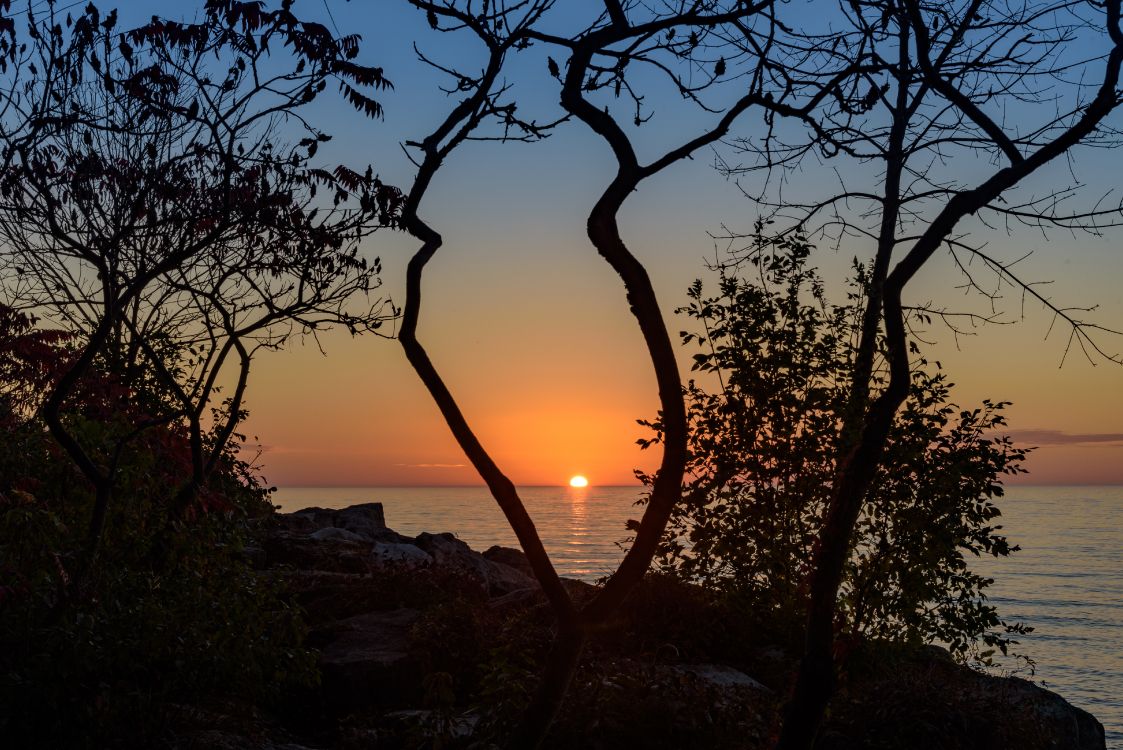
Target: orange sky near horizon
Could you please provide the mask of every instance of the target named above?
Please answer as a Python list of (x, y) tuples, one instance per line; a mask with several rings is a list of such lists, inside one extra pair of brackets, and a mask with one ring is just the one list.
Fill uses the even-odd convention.
[[(654, 468), (657, 450), (639, 451), (634, 440), (647, 434), (634, 420), (654, 416), (657, 405), (653, 375), (618, 282), (591, 249), (582, 246), (577, 222), (570, 253), (549, 245), (564, 239), (525, 231), (524, 269), (509, 267), (509, 248), (490, 247), (488, 252), (458, 244), (455, 228), (446, 232), (447, 247), (428, 278), (420, 335), (486, 447), (515, 483), (525, 485), (562, 485), (579, 472), (598, 485), (634, 485), (633, 468)], [(266, 480), (280, 486), (474, 485), (480, 483), (394, 340), (352, 337), (337, 332), (323, 337), (326, 357), (310, 342), (261, 356), (251, 382), (249, 431), (264, 445), (260, 460)], [(957, 384), (952, 399), (966, 409), (986, 398), (1010, 400), (1010, 431), (1021, 444), (1040, 446), (1027, 463), (1032, 472), (1012, 479), (1021, 484), (1123, 484), (1123, 368), (1108, 363), (1093, 367), (1076, 354), (1059, 368), (1064, 341), (1054, 333), (1047, 341), (1048, 318), (1033, 312), (1015, 326), (991, 327), (961, 341), (959, 350), (944, 340), (926, 350), (932, 359), (939, 359)], [(641, 222), (631, 233), (637, 253), (656, 259), (651, 268), (673, 336), (683, 324), (668, 312), (684, 301), (686, 284), (701, 273), (703, 252), (667, 253)], [(705, 247), (704, 227), (681, 227), (664, 234), (663, 240)], [(387, 286), (392, 295), (408, 246), (395, 255), (384, 253)], [(1104, 287), (1099, 298), (1105, 314), (1123, 318), (1120, 296)], [(1075, 293), (1098, 285), (1093, 268), (1085, 279), (1073, 272), (1063, 281)], [(533, 285), (530, 266), (549, 274), (549, 284)], [(841, 261), (828, 252), (821, 262), (825, 272)], [(684, 378), (688, 378), (689, 350), (679, 349)], [(926, 281), (915, 300), (940, 287)]]

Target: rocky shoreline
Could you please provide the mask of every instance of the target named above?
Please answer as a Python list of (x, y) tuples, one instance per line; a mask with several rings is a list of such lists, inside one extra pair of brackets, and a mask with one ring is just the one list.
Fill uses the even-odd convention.
[[(521, 551), (498, 546), (478, 553), (451, 534), (400, 535), (387, 527), (381, 504), (369, 503), (338, 510), (311, 508), (275, 517), (246, 551), (263, 576), (278, 581), (307, 615), (307, 644), (318, 652), (321, 685), (288, 701), (292, 709), (268, 715), (253, 708), (187, 711), (175, 748), (303, 750), (362, 747), (490, 747), (534, 684), (533, 665), (548, 646), (552, 617)], [(631, 597), (614, 626), (594, 639), (548, 747), (766, 748), (796, 658), (782, 637), (748, 642), (734, 616), (695, 588), (655, 576)], [(867, 657), (856, 656), (836, 699), (820, 745), (825, 750), (868, 748), (1001, 748), (1105, 750), (1104, 729), (1094, 717), (1024, 679), (983, 674), (953, 662), (943, 649), (885, 647)], [(596, 590), (588, 583), (566, 580), (578, 604)]]

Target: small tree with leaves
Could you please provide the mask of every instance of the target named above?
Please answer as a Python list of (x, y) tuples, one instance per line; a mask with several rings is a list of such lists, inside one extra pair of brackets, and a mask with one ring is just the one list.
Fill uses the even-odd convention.
[[(342, 167), (330, 172), (312, 165), (317, 146), (331, 136), (307, 124), (299, 112), (333, 81), (371, 116), (380, 114), (379, 104), (362, 91), (389, 87), (380, 69), (356, 64), (358, 37), (336, 38), (321, 25), (299, 21), (288, 2), (271, 11), (261, 3), (209, 1), (198, 23), (154, 19), (138, 29), (118, 30), (116, 11), (104, 15), (91, 3), (79, 16), (60, 18), (50, 3), (43, 17), (29, 16), (26, 45), (9, 44), (0, 133), (4, 148), (0, 187), (0, 232), (6, 241), (0, 264), (8, 304), (33, 312), (75, 335), (76, 356), (45, 398), (41, 412), (51, 432), (95, 490), (86, 551), (92, 561), (98, 548), (122, 451), (147, 427), (180, 422), (188, 429), (191, 457), (171, 517), (182, 514), (214, 468), (244, 412), (243, 396), (253, 353), (262, 347), (280, 347), (291, 335), (341, 323), (355, 333), (376, 330), (391, 310), (368, 297), (378, 284), (378, 262), (358, 255), (358, 243), (373, 230), (393, 222), (398, 194), (375, 177)], [(146, 399), (144, 412), (103, 445), (84, 444), (70, 428), (68, 402), (85, 377), (95, 372), (111, 378), (130, 399)], [(235, 357), (239, 368), (234, 390), (225, 402), (216, 399), (220, 372)], [(292, 51), (283, 61), (269, 55), (273, 47)], [(216, 406), (216, 429), (205, 430), (205, 423)]]
[[(742, 274), (722, 268), (717, 296), (707, 297), (700, 280), (689, 289), (690, 304), (680, 309), (697, 328), (682, 334), (683, 343), (695, 348), (693, 367), (709, 385), (691, 381), (685, 389), (690, 426), (690, 457), (682, 503), (674, 510), (659, 562), (665, 570), (737, 598), (754, 627), (768, 629), (796, 646), (806, 612), (805, 587), (837, 466), (839, 444), (867, 280), (865, 269), (858, 264), (847, 304), (830, 306), (817, 273), (807, 264), (813, 248), (800, 236), (770, 240), (757, 236), (757, 250)], [(1014, 550), (996, 524), (1003, 477), (1019, 473), (1026, 452), (1002, 435), (1004, 402), (986, 401), (980, 409), (960, 410), (949, 401), (951, 385), (945, 373), (915, 352), (912, 390), (891, 428), (884, 461), (872, 483), (838, 598), (848, 637), (948, 644), (956, 655), (987, 660), (994, 649), (1007, 650), (1010, 632), (1024, 632), (1022, 626), (1004, 624), (984, 594), (991, 580), (969, 569), (968, 556), (1006, 556)], [(655, 420), (656, 437), (642, 442), (646, 446), (661, 439), (661, 424)], [(885, 375), (884, 361), (876, 367), (879, 379)]]

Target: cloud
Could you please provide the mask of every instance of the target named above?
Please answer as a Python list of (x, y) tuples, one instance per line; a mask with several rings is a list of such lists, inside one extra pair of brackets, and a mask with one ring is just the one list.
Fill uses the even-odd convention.
[(1017, 443), (1030, 444), (1043, 446), (1048, 445), (1079, 445), (1102, 444), (1116, 444), (1123, 445), (1123, 433), (1070, 433), (1060, 430), (1029, 429), (1025, 430), (1015, 430), (1005, 433)]
[(465, 468), (467, 464), (459, 463), (397, 463), (395, 466), (411, 468), (425, 468), (440, 469)]

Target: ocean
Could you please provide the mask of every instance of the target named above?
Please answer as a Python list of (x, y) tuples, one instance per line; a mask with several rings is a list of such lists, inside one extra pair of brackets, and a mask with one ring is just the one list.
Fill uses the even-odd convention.
[[(1023, 549), (1005, 560), (986, 558), (975, 561), (975, 570), (994, 578), (989, 597), (1006, 621), (1031, 625), (1035, 631), (1020, 638), (1019, 651), (1035, 661), (1035, 674), (1021, 673), (1095, 715), (1105, 725), (1108, 750), (1123, 749), (1123, 487), (1041, 487), (1013, 486), (999, 505), (1006, 534)], [(641, 510), (634, 505), (641, 491), (635, 487), (526, 487), (519, 490), (561, 575), (591, 580), (610, 574), (624, 553), (619, 544), (626, 535), (625, 520), (638, 517)], [(484, 487), (364, 488), (279, 488), (274, 500), (285, 512), (311, 506), (338, 508), (361, 502), (383, 502), (388, 526), (403, 534), (451, 531), (479, 552), (492, 545), (518, 546), (499, 509)]]

